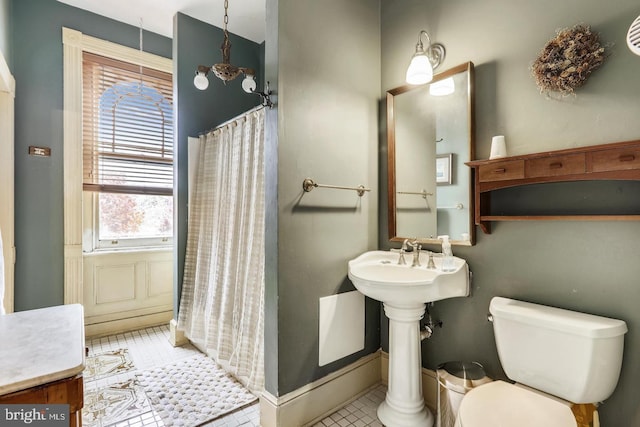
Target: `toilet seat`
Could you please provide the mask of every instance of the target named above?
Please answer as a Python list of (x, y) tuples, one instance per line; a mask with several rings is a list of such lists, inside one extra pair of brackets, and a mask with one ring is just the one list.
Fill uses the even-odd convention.
[(501, 381), (495, 381), (473, 389), (465, 395), (460, 406), (456, 423), (456, 427), (576, 427), (577, 423), (568, 402), (516, 385)]

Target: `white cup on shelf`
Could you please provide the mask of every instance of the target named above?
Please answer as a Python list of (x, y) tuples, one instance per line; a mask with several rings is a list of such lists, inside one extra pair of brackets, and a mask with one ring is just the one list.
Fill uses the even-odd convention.
[(492, 140), (490, 156), (489, 159), (495, 159), (505, 157), (507, 156), (505, 138), (503, 135), (493, 136)]

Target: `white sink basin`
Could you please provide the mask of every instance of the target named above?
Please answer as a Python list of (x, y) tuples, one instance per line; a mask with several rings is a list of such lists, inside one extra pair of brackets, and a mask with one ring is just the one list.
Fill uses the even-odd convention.
[(348, 276), (358, 290), (366, 296), (383, 302), (385, 314), (389, 319), (389, 384), (385, 401), (378, 406), (377, 415), (382, 424), (388, 427), (433, 427), (435, 417), (425, 405), (422, 393), (421, 366), (420, 323), (425, 311), (425, 303), (441, 300), (446, 298), (468, 296), (470, 283), (467, 263), (462, 259), (454, 257), (454, 269), (450, 272), (442, 272), (442, 257), (433, 257), (437, 269), (427, 269), (428, 253), (420, 253), (420, 267), (411, 267), (413, 254), (404, 254), (408, 265), (398, 265), (399, 253), (387, 251), (369, 251), (348, 262)]
[(469, 276), (466, 261), (454, 256), (454, 271), (444, 273), (441, 269), (442, 257), (433, 257), (437, 269), (427, 269), (428, 255), (424, 252), (420, 254), (420, 267), (411, 267), (412, 253), (405, 254), (407, 265), (398, 265), (399, 253), (387, 251), (369, 251), (348, 262), (348, 276), (354, 285), (360, 292), (369, 297), (382, 302), (398, 305), (411, 305), (427, 303), (453, 297), (469, 296)]

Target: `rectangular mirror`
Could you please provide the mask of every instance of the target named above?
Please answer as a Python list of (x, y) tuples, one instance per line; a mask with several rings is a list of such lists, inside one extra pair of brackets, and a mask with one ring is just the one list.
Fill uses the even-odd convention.
[(472, 171), (464, 163), (474, 159), (475, 118), (474, 109), (474, 63), (468, 62), (435, 75), (431, 83), (420, 86), (404, 85), (387, 92), (388, 196), (389, 237), (393, 241), (401, 241), (407, 238), (416, 238), (423, 243), (440, 243), (436, 236), (449, 234), (452, 244), (469, 246), (475, 244), (475, 228), (473, 222), (473, 212)]

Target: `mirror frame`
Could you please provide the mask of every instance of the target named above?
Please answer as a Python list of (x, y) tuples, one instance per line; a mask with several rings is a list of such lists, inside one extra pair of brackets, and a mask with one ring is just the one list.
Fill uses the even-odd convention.
[[(423, 89), (425, 85), (416, 86), (407, 84), (387, 91), (386, 101), (387, 113), (387, 141), (388, 215), (388, 224), (389, 240), (400, 242), (407, 238), (417, 238), (420, 243), (429, 244), (440, 244), (441, 240), (416, 236), (397, 236), (396, 215), (396, 146), (394, 100), (395, 96), (414, 90)], [(469, 61), (435, 75), (430, 84), (462, 72), (468, 72), (468, 95), (467, 100), (469, 144), (469, 161), (475, 160), (475, 81), (474, 64)], [(469, 174), (469, 231), (470, 241), (456, 240), (451, 240), (452, 245), (471, 246), (475, 244), (476, 233), (474, 219), (474, 207), (473, 172)]]

